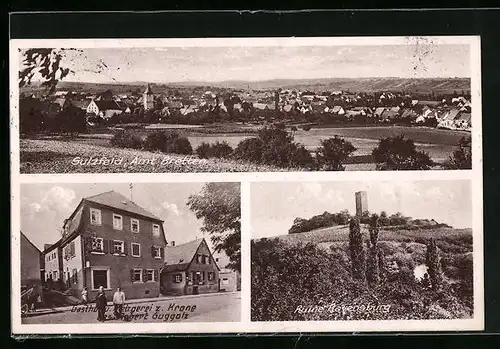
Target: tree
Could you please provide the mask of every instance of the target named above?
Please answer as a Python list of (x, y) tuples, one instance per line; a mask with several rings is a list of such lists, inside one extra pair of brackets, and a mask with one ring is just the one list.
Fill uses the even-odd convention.
[(447, 166), (451, 169), (472, 169), (472, 156), (471, 141), (471, 137), (462, 137), (459, 142), (457, 149), (453, 151), (449, 159)]
[(325, 170), (337, 171), (341, 171), (345, 170), (345, 166), (342, 166), (347, 159), (356, 149), (350, 142), (346, 140), (335, 135), (335, 137), (327, 139), (321, 141), (321, 145), (318, 150), (317, 160), (320, 167)]
[(360, 227), (359, 219), (357, 217), (353, 217), (350, 222), (349, 231), (349, 246), (351, 255), (352, 273), (353, 278), (360, 281), (366, 281), (366, 260), (365, 253), (363, 245), (363, 238), (362, 233)]
[(440, 254), (439, 249), (435, 240), (431, 238), (427, 244), (426, 259), (426, 265), (428, 269), (429, 278), (431, 286), (432, 286), (433, 290), (439, 290), (441, 286), (443, 277), (442, 273), (441, 266)]
[(230, 262), (227, 267), (241, 272), (241, 222), (240, 199), (240, 184), (235, 182), (226, 183), (218, 182), (212, 182), (205, 185), (200, 193), (189, 196), (187, 204), (190, 209), (195, 213), (198, 219), (203, 219), (203, 226), (201, 230), (208, 233), (210, 236), (216, 252), (224, 251), (229, 258)]
[[(74, 48), (30, 48), (23, 52), (19, 50), (23, 55), (22, 66), (18, 76), (18, 83), (20, 88), (31, 84), (33, 80), (40, 80), (43, 87), (45, 87), (49, 94), (54, 92), (59, 81), (64, 79), (70, 73), (75, 72), (63, 64), (70, 52), (74, 55), (73, 59), (79, 56), (86, 60), (89, 58), (84, 55), (83, 50)], [(101, 60), (93, 63), (94, 67), (93, 73), (101, 74), (104, 71), (109, 69), (107, 65)], [(109, 76), (114, 80), (113, 76)]]
[(406, 138), (402, 135), (395, 137), (389, 137), (381, 139), (378, 146), (372, 151), (372, 155), (377, 165), (377, 170), (428, 170), (434, 164), (427, 153), (421, 151), (417, 151), (413, 140)]
[(370, 285), (375, 285), (379, 283), (380, 279), (380, 270), (379, 255), (377, 243), (378, 243), (379, 227), (379, 218), (377, 214), (373, 214), (370, 221), (369, 231), (370, 235), (370, 240), (371, 245), (367, 265), (367, 280)]

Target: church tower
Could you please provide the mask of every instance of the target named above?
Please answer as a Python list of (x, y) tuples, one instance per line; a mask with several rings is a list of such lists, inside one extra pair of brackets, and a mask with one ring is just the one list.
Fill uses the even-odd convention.
[(148, 83), (147, 87), (143, 94), (143, 100), (144, 110), (150, 110), (154, 109), (154, 96), (153, 92), (149, 83)]

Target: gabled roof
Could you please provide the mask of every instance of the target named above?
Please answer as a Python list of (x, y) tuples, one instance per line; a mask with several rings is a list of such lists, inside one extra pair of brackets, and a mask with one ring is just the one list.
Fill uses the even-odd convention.
[(20, 233), (21, 235), (22, 240), (23, 238), (30, 244), (40, 253), (41, 253), (40, 249), (35, 245), (32, 243), (30, 239), (28, 239), (26, 235), (21, 231)]
[(453, 120), (457, 117), (460, 112), (460, 110), (456, 109), (451, 109), (448, 114), (442, 119), (444, 120)]
[(165, 266), (164, 270), (169, 271), (177, 271), (184, 270), (188, 267), (202, 242), (203, 238), (195, 240), (180, 245), (174, 246), (165, 246)]
[(90, 103), (90, 101), (85, 99), (81, 100), (76, 100), (72, 101), (73, 105), (81, 109), (86, 109)]
[(113, 191), (106, 192), (96, 195), (89, 197), (83, 199), (87, 201), (100, 204), (106, 206), (119, 209), (120, 210), (132, 213), (155, 220), (163, 222), (162, 220), (146, 210), (136, 204), (128, 199), (124, 196), (112, 190)]
[(97, 105), (99, 109), (100, 110), (102, 111), (107, 110), (121, 110), (120, 106), (114, 101), (106, 100), (101, 100), (99, 101), (94, 101)]
[(381, 116), (385, 109), (384, 107), (379, 107), (375, 109), (374, 114), (376, 115)]
[(454, 120), (459, 121), (461, 121), (470, 122), (471, 118), (471, 113), (467, 113), (463, 112)]

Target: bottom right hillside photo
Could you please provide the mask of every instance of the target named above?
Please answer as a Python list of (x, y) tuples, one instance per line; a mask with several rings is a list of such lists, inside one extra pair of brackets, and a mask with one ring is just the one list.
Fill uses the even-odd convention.
[(474, 315), (474, 266), (472, 200), (471, 181), (454, 179), (406, 181), (259, 182), (251, 184), (251, 321), (305, 321), (462, 319), (472, 319)]

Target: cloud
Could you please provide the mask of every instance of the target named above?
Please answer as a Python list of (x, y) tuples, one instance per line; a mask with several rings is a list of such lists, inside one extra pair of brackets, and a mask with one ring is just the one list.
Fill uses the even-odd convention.
[(27, 208), (30, 219), (34, 219), (39, 214), (45, 214), (48, 212), (65, 215), (74, 208), (74, 202), (76, 195), (73, 190), (64, 188), (59, 186), (55, 186), (40, 194), (40, 200), (30, 202), (27, 206)]
[(176, 204), (170, 203), (166, 201), (164, 201), (161, 205), (163, 209), (164, 209), (170, 213), (172, 213), (176, 216), (181, 216), (182, 213), (179, 210)]

